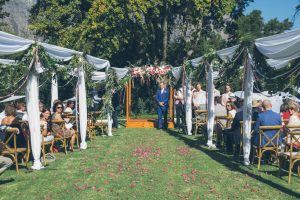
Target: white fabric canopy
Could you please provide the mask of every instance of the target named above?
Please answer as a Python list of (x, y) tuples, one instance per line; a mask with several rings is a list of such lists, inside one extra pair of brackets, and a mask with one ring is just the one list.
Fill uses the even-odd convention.
[(214, 123), (215, 114), (214, 113), (214, 92), (213, 75), (213, 68), (210, 64), (208, 67), (207, 90), (208, 94), (208, 119), (207, 130), (208, 138), (207, 145), (210, 147), (214, 146), (213, 145), (213, 140), (212, 142), (213, 137)]
[(255, 41), (255, 44), (259, 51), (264, 55), (269, 58), (277, 60), (281, 60), (294, 59), (299, 57), (300, 55), (300, 30), (294, 30), (292, 31), (286, 32), (281, 34), (273, 35), (268, 37), (260, 38)]
[(176, 82), (180, 79), (182, 70), (182, 69), (181, 65), (180, 67), (173, 67), (172, 70), (172, 74), (176, 81)]
[(9, 65), (13, 65), (17, 64), (15, 60), (4, 59), (0, 59), (0, 64)]
[(89, 63), (93, 65), (94, 65), (95, 69), (99, 70), (103, 69), (111, 67), (110, 66), (110, 64), (108, 60), (101, 59), (93, 56), (87, 55), (86, 54), (86, 58)]
[(204, 58), (202, 56), (191, 60), (191, 63), (193, 67), (197, 67), (202, 59)]
[(127, 74), (129, 70), (128, 68), (120, 68), (112, 67), (112, 69), (114, 69), (116, 73), (118, 80), (119, 80), (125, 77)]
[(12, 96), (1, 101), (0, 102), (1, 103), (12, 101), (13, 101), (24, 98), (26, 97), (21, 95), (22, 96), (19, 96), (15, 95), (17, 96), (12, 95), (14, 96)]
[(217, 51), (217, 54), (223, 61), (230, 60), (232, 59), (235, 53), (235, 52), (239, 47), (239, 45), (237, 45), (227, 48)]
[(92, 80), (97, 81), (101, 81), (106, 80), (106, 73), (105, 72), (101, 72), (95, 71), (93, 72), (92, 73)]
[(66, 48), (44, 43), (40, 43), (40, 44), (46, 51), (51, 58), (61, 61), (68, 61), (72, 59), (74, 55), (82, 55), (82, 52), (80, 52)]
[(291, 60), (292, 60), (294, 59), (282, 60), (266, 59), (267, 64), (272, 67), (278, 70), (279, 69), (280, 69), (288, 65)]
[(17, 53), (24, 51), (30, 47), (34, 42), (35, 41), (25, 39), (11, 34), (0, 31), (0, 56), (5, 55), (9, 55)]

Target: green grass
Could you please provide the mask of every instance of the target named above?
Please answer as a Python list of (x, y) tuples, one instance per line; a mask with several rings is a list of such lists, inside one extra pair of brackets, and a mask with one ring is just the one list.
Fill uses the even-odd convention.
[(84, 151), (76, 151), (67, 155), (59, 153), (55, 162), (49, 164), (45, 170), (29, 172), (22, 168), (19, 177), (13, 169), (7, 171), (0, 178), (0, 199), (93, 199), (295, 199), (300, 197), (300, 179), (295, 175), (292, 179), (292, 185), (287, 185), (287, 174), (283, 174), (282, 180), (277, 176), (278, 168), (274, 166), (263, 165), (261, 173), (257, 170), (257, 166), (246, 167), (241, 165), (241, 158), (234, 158), (225, 154), (218, 150), (210, 150), (203, 146), (202, 137), (184, 136), (172, 130), (166, 132), (153, 129), (130, 129), (120, 128), (114, 137), (98, 137), (95, 141), (89, 142), (89, 148)]

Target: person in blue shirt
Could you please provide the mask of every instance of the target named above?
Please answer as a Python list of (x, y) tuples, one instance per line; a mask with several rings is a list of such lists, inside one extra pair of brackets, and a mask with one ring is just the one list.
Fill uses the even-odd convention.
[[(167, 128), (167, 113), (168, 109), (169, 95), (169, 91), (165, 86), (164, 82), (160, 82), (159, 85), (160, 89), (157, 90), (156, 95), (157, 108), (158, 116), (158, 129)], [(164, 126), (163, 124), (162, 117), (164, 117)]]
[[(270, 101), (271, 100), (264, 100), (262, 104), (264, 111), (259, 114), (258, 115), (255, 125), (254, 130), (254, 134), (252, 140), (253, 138), (253, 142), (257, 147), (259, 144), (259, 126), (278, 126), (282, 125), (282, 122), (281, 117), (279, 114), (272, 111), (272, 105)], [(278, 130), (267, 130), (269, 131), (264, 131), (269, 138), (271, 139), (276, 134)], [(268, 141), (266, 137), (262, 137), (262, 141), (261, 146), (265, 145)], [(283, 138), (279, 137), (279, 146), (282, 142), (282, 139)], [(274, 139), (273, 143), (276, 144), (276, 142)]]

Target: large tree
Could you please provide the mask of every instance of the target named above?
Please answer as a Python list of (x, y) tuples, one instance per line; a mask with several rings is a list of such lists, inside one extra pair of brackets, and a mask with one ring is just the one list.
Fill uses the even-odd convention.
[(32, 10), (31, 21), (31, 27), (37, 35), (49, 40), (50, 42), (64, 46), (81, 50), (99, 56), (110, 59), (114, 65), (121, 66), (128, 65), (127, 61), (133, 63), (139, 62), (144, 63), (165, 62), (173, 64), (181, 64), (184, 58), (197, 55), (205, 52), (208, 48), (200, 47), (212, 41), (216, 45), (220, 45), (213, 47), (218, 48), (223, 45), (222, 39), (219, 35), (225, 25), (225, 20), (224, 16), (229, 15), (233, 12), (240, 13), (250, 0), (229, 0), (225, 1), (207, 0), (138, 0), (134, 1), (112, 0), (40, 0)]

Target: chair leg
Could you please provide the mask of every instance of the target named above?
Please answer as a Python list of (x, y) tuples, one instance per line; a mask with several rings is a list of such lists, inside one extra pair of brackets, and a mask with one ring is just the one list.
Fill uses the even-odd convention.
[(258, 158), (258, 170), (260, 170), (261, 160), (262, 154), (261, 149), (259, 149)]
[(66, 156), (67, 154), (67, 146), (66, 139), (63, 140), (63, 144), (65, 151)]
[(288, 180), (288, 184), (292, 183), (291, 182), (292, 169), (293, 167), (292, 161), (290, 161), (289, 172)]
[(43, 143), (42, 147), (43, 159), (43, 164), (46, 165), (45, 154), (45, 145)]
[(18, 175), (19, 175), (19, 171), (18, 160), (18, 155), (16, 152), (14, 157), (15, 161), (16, 169)]
[(78, 150), (80, 148), (79, 141), (79, 135), (77, 130), (76, 133), (76, 139)]

